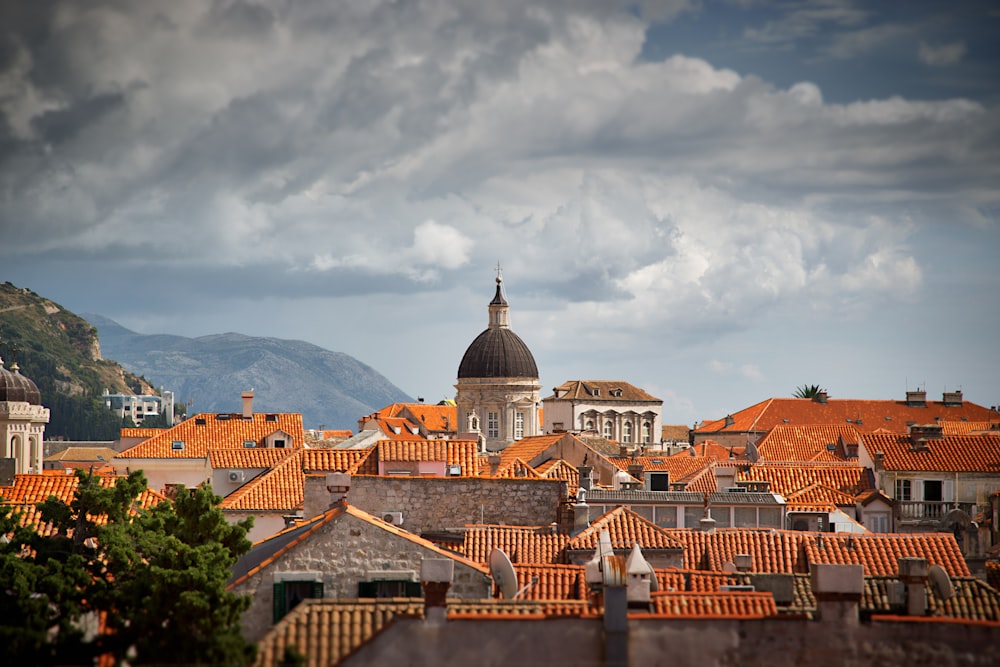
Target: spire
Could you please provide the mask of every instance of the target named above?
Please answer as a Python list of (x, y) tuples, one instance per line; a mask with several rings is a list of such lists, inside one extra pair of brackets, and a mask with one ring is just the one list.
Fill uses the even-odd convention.
[(509, 328), (509, 306), (504, 294), (502, 272), (499, 261), (497, 266), (496, 289), (496, 293), (489, 305), (489, 328), (493, 329), (498, 328)]

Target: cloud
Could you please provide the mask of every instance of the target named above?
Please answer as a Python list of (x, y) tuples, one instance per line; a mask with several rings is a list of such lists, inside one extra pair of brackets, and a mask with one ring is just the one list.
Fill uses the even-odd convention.
[(938, 67), (954, 65), (962, 60), (966, 53), (966, 46), (965, 41), (960, 41), (946, 44), (932, 45), (922, 41), (919, 46), (918, 53), (918, 57), (921, 62), (929, 66)]
[(737, 364), (732, 362), (713, 359), (708, 362), (709, 370), (718, 375), (723, 376), (738, 376), (750, 380), (758, 382), (764, 380), (764, 375), (756, 365), (752, 364)]

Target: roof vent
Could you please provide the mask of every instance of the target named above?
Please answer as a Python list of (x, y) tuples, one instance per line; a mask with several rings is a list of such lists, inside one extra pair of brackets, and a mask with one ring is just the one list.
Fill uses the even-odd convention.
[(910, 407), (926, 407), (926, 391), (922, 390), (915, 391), (906, 391), (906, 405)]
[(963, 396), (961, 391), (956, 391), (954, 392), (945, 392), (944, 391), (942, 401), (945, 407), (961, 407), (963, 403)]

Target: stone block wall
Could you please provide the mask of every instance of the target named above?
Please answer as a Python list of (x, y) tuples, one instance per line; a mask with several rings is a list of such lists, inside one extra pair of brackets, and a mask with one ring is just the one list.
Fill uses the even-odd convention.
[[(358, 476), (352, 478), (347, 500), (349, 504), (379, 517), (388, 512), (403, 512), (403, 528), (414, 533), (459, 528), (467, 524), (489, 523), (513, 525), (547, 525), (558, 521), (560, 506), (566, 495), (566, 483), (558, 480), (390, 477)], [(309, 475), (306, 479), (305, 498), (307, 519), (313, 506), (325, 511), (329, 504), (323, 477)]]

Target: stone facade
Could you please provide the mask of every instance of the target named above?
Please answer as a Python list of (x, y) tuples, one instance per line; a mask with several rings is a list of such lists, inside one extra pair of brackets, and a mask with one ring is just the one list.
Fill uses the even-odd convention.
[[(242, 618), (243, 635), (250, 641), (258, 641), (273, 625), (274, 585), (277, 581), (297, 579), (322, 581), (324, 598), (357, 598), (359, 593), (359, 582), (372, 581), (381, 572), (393, 572), (395, 577), (408, 572), (414, 580), (419, 580), (422, 560), (446, 557), (440, 550), (425, 546), (371, 522), (343, 513), (323, 525), (301, 542), (280, 555), (274, 561), (231, 588), (236, 594), (252, 594), (253, 602)], [(469, 599), (483, 599), (491, 596), (492, 582), (485, 568), (475, 568), (462, 559), (455, 559), (454, 578), (448, 595), (452, 598)]]
[[(358, 476), (351, 479), (351, 487), (347, 497), (350, 504), (379, 517), (388, 512), (402, 512), (402, 527), (411, 532), (436, 531), (482, 523), (538, 526), (558, 522), (560, 505), (566, 496), (566, 482), (558, 480), (547, 480), (391, 477)], [(308, 475), (305, 482), (305, 518), (327, 509), (330, 502), (323, 475)]]

